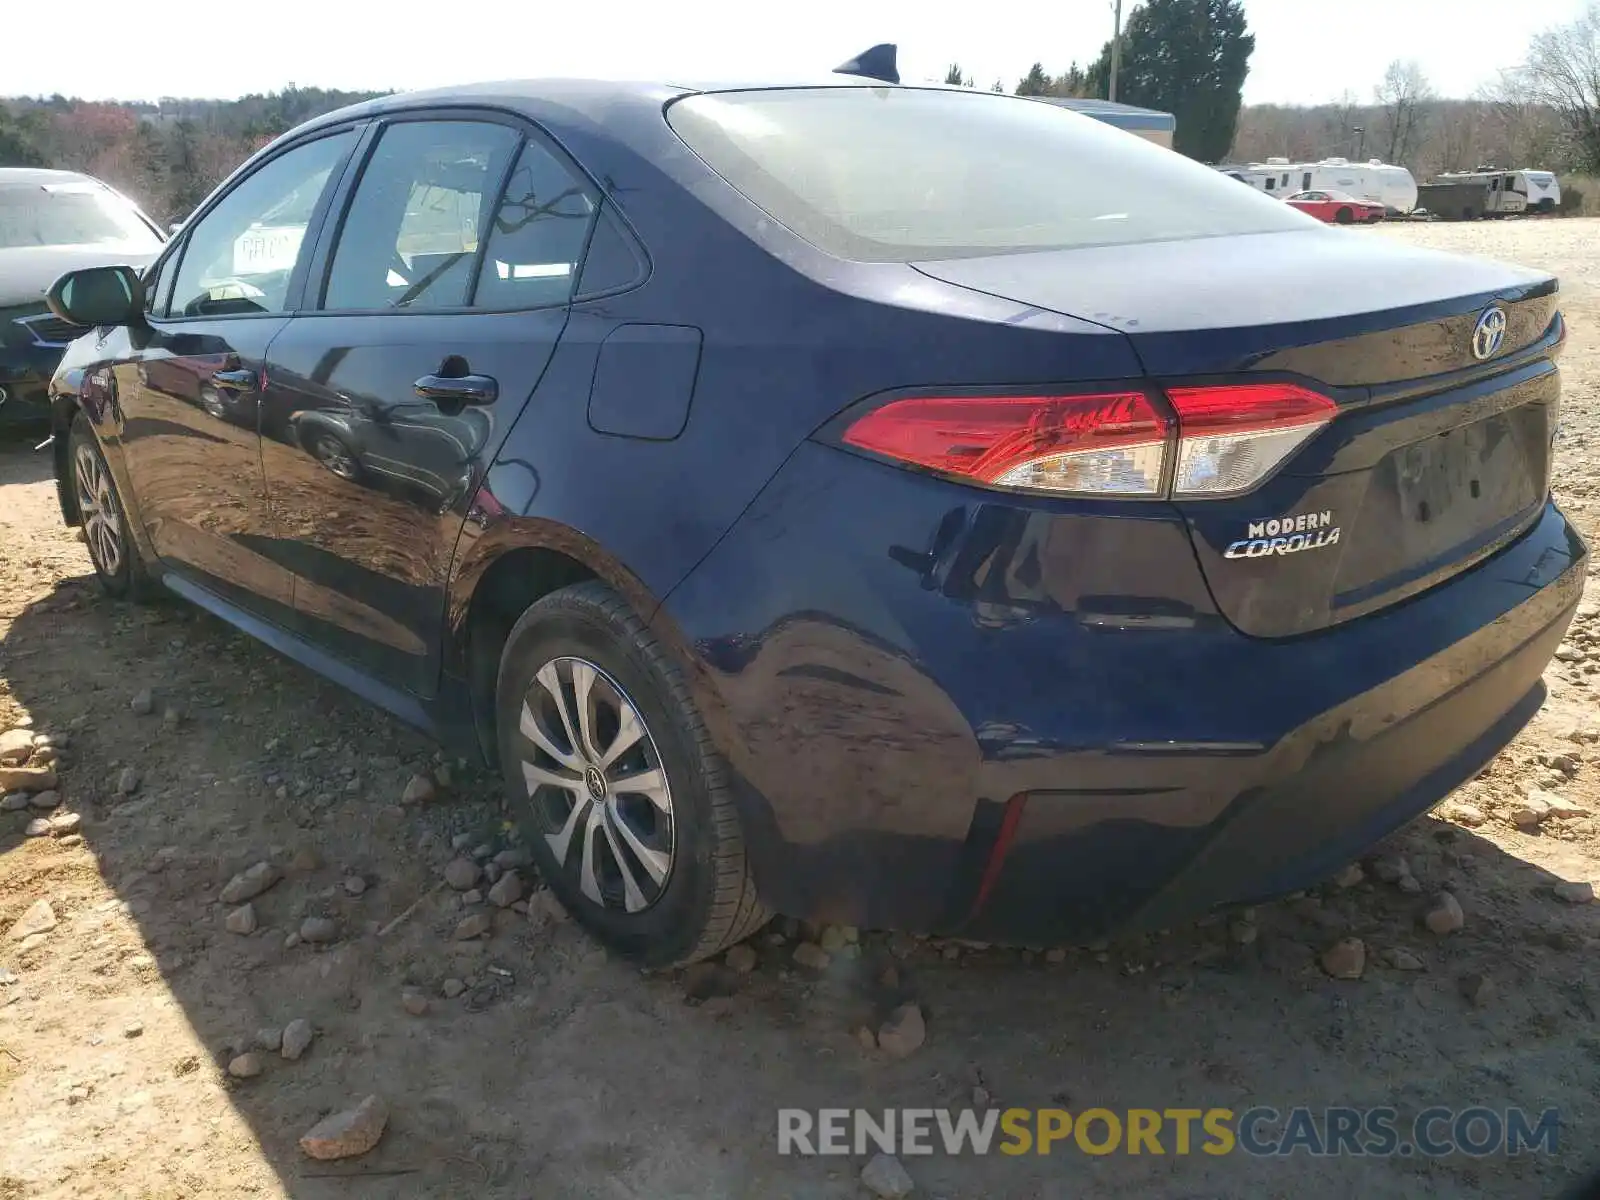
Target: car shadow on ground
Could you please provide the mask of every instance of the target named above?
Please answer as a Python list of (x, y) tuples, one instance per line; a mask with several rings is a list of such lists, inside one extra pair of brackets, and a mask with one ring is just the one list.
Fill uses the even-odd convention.
[[(456, 764), (441, 802), (416, 808), (397, 804), (408, 777), (438, 765), (427, 742), (209, 617), (175, 605), (139, 610), (103, 599), (89, 577), (74, 577), (23, 607), (0, 640), (0, 678), (37, 730), (66, 734), (60, 793), (81, 819), (82, 847), (23, 835), (29, 813), (0, 814), (0, 932), (38, 898), (49, 899), (60, 925), (26, 953), (1, 943), (0, 1029), (17, 1062), (0, 1064), (0, 1103), (31, 1104), (23, 1140), (46, 1189), (111, 1195), (226, 1186), (312, 1200), (345, 1195), (358, 1176), (363, 1197), (856, 1196), (863, 1157), (783, 1157), (777, 1153), (777, 1109), (870, 1108), (1253, 1109), (1395, 1106), (1401, 1125), (1431, 1106), (1560, 1109), (1563, 1130), (1556, 1154), (1270, 1158), (1190, 1152), (1091, 1155), (1067, 1141), (1048, 1154), (905, 1157), (922, 1194), (951, 1197), (1092, 1195), (1527, 1196), (1560, 1194), (1589, 1163), (1600, 1079), (1596, 910), (1555, 903), (1551, 875), (1458, 826), (1426, 817), (1383, 849), (1406, 857), (1417, 895), (1368, 872), (1367, 880), (1147, 937), (1047, 954), (867, 933), (820, 973), (795, 966), (782, 921), (752, 939), (759, 961), (749, 976), (718, 969), (646, 976), (598, 950), (570, 925), (496, 910), (489, 938), (454, 940), (467, 907), (438, 881), (452, 841), (507, 846), (493, 783)], [(295, 1142), (314, 1121), (378, 1093), (392, 1112), (378, 1149), (347, 1163), (313, 1163)], [(296, 1062), (262, 1049), (260, 1076), (230, 1080), (226, 1067), (267, 1029), (300, 1018), (317, 1031), (310, 1050)], [(234, 874), (267, 859), (284, 877), (254, 900), (255, 933), (229, 933), (220, 892)], [(903, 1060), (864, 1046), (859, 1035), (906, 1001), (922, 1006), (928, 1041)], [(1330, 979), (1319, 956), (1342, 938), (1360, 938), (1366, 959), (1360, 980)], [(1438, 937), (1418, 918), (1446, 887), (1461, 901), (1465, 927)], [(332, 920), (330, 942), (292, 945), (309, 916)], [(407, 1011), (406, 988), (429, 998), (425, 1014)], [(150, 688), (148, 715), (130, 702)]]
[(34, 450), (49, 435), (48, 429), (25, 432), (20, 430), (0, 428), (0, 485), (37, 483), (49, 480), (53, 474), (52, 446)]

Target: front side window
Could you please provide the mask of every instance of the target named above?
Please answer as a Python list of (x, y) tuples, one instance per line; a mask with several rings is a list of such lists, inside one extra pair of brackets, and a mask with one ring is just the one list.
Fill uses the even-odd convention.
[(364, 169), (345, 217), (333, 257), (322, 307), (328, 310), (428, 310), (466, 306), (472, 285), (474, 267), (487, 216), (520, 138), (514, 130), (499, 124), (463, 121), (408, 121), (386, 128)]
[(475, 307), (499, 309), (524, 308), (564, 303), (571, 297), (578, 268), (596, 208), (588, 187), (548, 150), (532, 141), (526, 144), (510, 176), (494, 216), (473, 302)]
[(0, 184), (0, 249), (65, 246), (128, 246), (143, 250), (158, 250), (163, 242), (132, 204), (111, 190), (90, 180), (66, 178), (63, 182)]
[(291, 149), (251, 173), (187, 230), (168, 314), (174, 318), (284, 312), (291, 276), (305, 246), (305, 237), (318, 203), (335, 168), (343, 162), (357, 135), (347, 130)]

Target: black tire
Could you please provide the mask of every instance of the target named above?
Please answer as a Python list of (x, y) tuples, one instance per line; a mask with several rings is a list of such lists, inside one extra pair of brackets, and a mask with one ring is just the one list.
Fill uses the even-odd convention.
[[(682, 671), (627, 604), (603, 583), (585, 582), (556, 591), (531, 605), (513, 627), (501, 654), (496, 699), (499, 756), (509, 801), (542, 876), (575, 919), (610, 949), (652, 968), (679, 965), (705, 958), (749, 936), (769, 919), (749, 873), (742, 832), (724, 765), (696, 707)], [(542, 785), (532, 797), (523, 776), (525, 762), (541, 763), (575, 782), (588, 778), (546, 756), (520, 729), (525, 698), (546, 705), (546, 737), (559, 735), (539, 673), (548, 664), (570, 672), (574, 660), (600, 670), (596, 685), (634, 708), (645, 731), (635, 744), (645, 769), (658, 762), (669, 787), (670, 863), (658, 886), (646, 874), (642, 881), (655, 890), (643, 910), (628, 912), (626, 899), (598, 902), (585, 893), (579, 871), (588, 846), (586, 824), (575, 812), (601, 810), (598, 820), (613, 821), (611, 803), (624, 792), (621, 767), (603, 764), (620, 778), (599, 781), (600, 803), (582, 793)], [(601, 867), (610, 862), (613, 892), (623, 888), (617, 853), (607, 843), (596, 831)], [(563, 862), (550, 842), (564, 824), (574, 828)], [(570, 675), (557, 683), (570, 708), (574, 699)], [(651, 807), (652, 837), (661, 837), (662, 817)], [(640, 882), (641, 859), (630, 855), (632, 881)], [(597, 742), (602, 737), (598, 704), (593, 710)], [(576, 739), (564, 739), (556, 748), (576, 752)]]
[[(113, 598), (148, 603), (156, 599), (158, 591), (144, 563), (115, 480), (87, 417), (81, 411), (74, 416), (68, 435), (68, 478), (93, 566), (103, 589)], [(85, 505), (85, 499), (94, 500), (98, 507), (114, 514), (120, 552), (114, 564), (109, 559), (105, 542)], [(91, 481), (85, 457), (92, 460), (101, 476)], [(98, 479), (105, 481), (103, 491), (99, 486)]]
[(1347, 225), (1352, 223), (1353, 219), (1353, 214), (1351, 209), (1345, 207), (1337, 210), (1335, 216), (1336, 223)]

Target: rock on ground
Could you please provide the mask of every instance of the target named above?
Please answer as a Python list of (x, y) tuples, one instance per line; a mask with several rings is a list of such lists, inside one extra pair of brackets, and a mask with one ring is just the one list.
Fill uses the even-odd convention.
[(907, 1057), (922, 1046), (926, 1037), (926, 1027), (920, 1007), (914, 1003), (900, 1006), (893, 1011), (878, 1031), (877, 1040), (879, 1047), (896, 1059)]
[(230, 1061), (227, 1068), (229, 1075), (239, 1079), (249, 1079), (260, 1075), (263, 1069), (262, 1061), (259, 1055), (254, 1052), (247, 1052), (237, 1056)]
[(407, 805), (423, 804), (431, 801), (437, 796), (435, 781), (426, 775), (418, 774), (413, 776), (406, 786), (402, 794), (401, 803)]
[(447, 884), (453, 889), (459, 892), (464, 892), (473, 888), (479, 877), (480, 869), (476, 863), (465, 857), (459, 857), (449, 861), (444, 870), (444, 877)]
[(239, 874), (235, 875), (223, 889), (220, 898), (224, 904), (235, 905), (251, 900), (276, 884), (281, 877), (281, 873), (275, 865), (267, 861), (261, 861)]
[(135, 768), (130, 766), (121, 771), (116, 782), (115, 789), (117, 794), (126, 796), (135, 794), (139, 789), (142, 781), (139, 771)]
[(30, 800), (30, 805), (34, 808), (44, 810), (56, 808), (60, 802), (60, 796), (58, 791), (52, 789), (34, 794)]
[(337, 939), (337, 924), (332, 918), (314, 916), (305, 918), (299, 930), (301, 940), (308, 943), (328, 943)]
[(506, 908), (523, 897), (523, 886), (517, 871), (509, 870), (489, 889), (488, 898), (491, 903), (500, 908)]
[(487, 935), (492, 932), (492, 918), (487, 912), (477, 912), (468, 916), (458, 924), (454, 934), (454, 941), (467, 941)]
[(874, 1195), (889, 1200), (896, 1200), (911, 1195), (915, 1187), (913, 1179), (896, 1157), (890, 1154), (879, 1153), (871, 1159), (861, 1173), (861, 1181)]
[(1366, 957), (1365, 945), (1360, 938), (1343, 938), (1321, 954), (1321, 966), (1334, 979), (1351, 980), (1360, 979), (1364, 972)]
[(313, 1159), (332, 1160), (358, 1156), (367, 1152), (377, 1145), (385, 1129), (388, 1117), (387, 1105), (376, 1095), (368, 1095), (356, 1108), (332, 1114), (317, 1123), (300, 1138), (299, 1144), (303, 1152)]
[(1593, 884), (1587, 881), (1560, 881), (1554, 885), (1552, 890), (1556, 898), (1571, 904), (1587, 904), (1593, 901), (1595, 894)]
[(1439, 936), (1445, 936), (1461, 929), (1464, 924), (1464, 913), (1455, 897), (1450, 892), (1440, 892), (1433, 906), (1424, 914), (1424, 923), (1430, 931)]
[(1406, 859), (1401, 855), (1379, 858), (1373, 864), (1373, 872), (1380, 881), (1390, 884), (1397, 884), (1401, 879), (1411, 875), (1411, 869)]
[(283, 1029), (280, 1047), (282, 1057), (289, 1060), (298, 1060), (311, 1045), (314, 1035), (310, 1022), (302, 1018), (291, 1021)]
[(1458, 985), (1464, 999), (1475, 1007), (1484, 1007), (1494, 999), (1496, 989), (1492, 981), (1487, 977), (1478, 973), (1470, 973), (1461, 976), (1458, 980)]
[(724, 961), (727, 966), (738, 974), (749, 974), (754, 970), (757, 964), (757, 955), (754, 949), (746, 944), (742, 943), (730, 948), (726, 953)]
[(228, 913), (224, 923), (227, 931), (238, 935), (247, 936), (254, 933), (258, 927), (257, 916), (252, 904), (246, 903)]
[(0, 765), (9, 766), (18, 766), (26, 763), (32, 754), (34, 742), (34, 736), (31, 730), (19, 728), (0, 733)]
[(31, 936), (47, 933), (56, 928), (58, 921), (52, 907), (46, 899), (39, 899), (33, 903), (11, 927), (8, 934), (9, 940), (20, 941)]
[(1365, 873), (1360, 863), (1350, 863), (1340, 870), (1334, 878), (1335, 885), (1343, 889), (1358, 885), (1364, 881)]
[(29, 766), (0, 767), (0, 792), (17, 792), (36, 793), (49, 791), (56, 788), (58, 782), (55, 770), (47, 766), (34, 767)]
[(1514, 805), (1510, 814), (1512, 820), (1519, 828), (1530, 829), (1538, 827), (1550, 813), (1549, 807), (1541, 798), (1537, 790)]
[(820, 971), (826, 969), (831, 961), (831, 956), (817, 944), (810, 942), (801, 942), (795, 949), (792, 956), (794, 962), (801, 966)]
[(1390, 966), (1397, 970), (1406, 971), (1420, 971), (1425, 969), (1425, 964), (1418, 956), (1402, 948), (1390, 948), (1384, 956)]
[(548, 888), (543, 888), (531, 895), (528, 900), (528, 916), (531, 923), (538, 924), (548, 923), (557, 924), (566, 922), (570, 915), (555, 893)]

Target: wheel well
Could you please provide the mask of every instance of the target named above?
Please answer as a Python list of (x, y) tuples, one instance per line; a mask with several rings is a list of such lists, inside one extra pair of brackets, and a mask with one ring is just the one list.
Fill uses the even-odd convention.
[(502, 648), (513, 626), (530, 604), (559, 589), (597, 577), (585, 564), (557, 551), (540, 548), (520, 548), (506, 552), (488, 568), (473, 593), (467, 620), (466, 661), (475, 730), (482, 752), (491, 766), (499, 760), (495, 715), (496, 685)]

